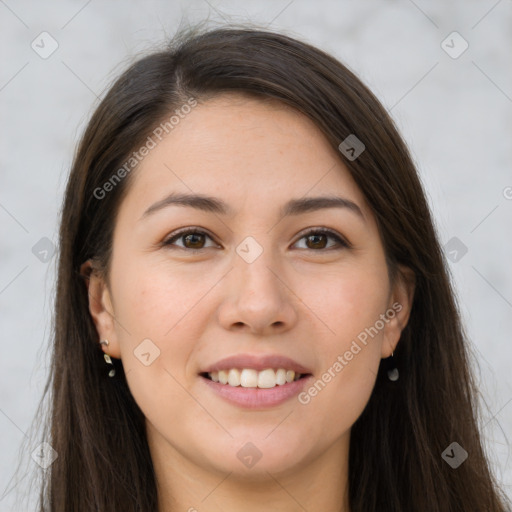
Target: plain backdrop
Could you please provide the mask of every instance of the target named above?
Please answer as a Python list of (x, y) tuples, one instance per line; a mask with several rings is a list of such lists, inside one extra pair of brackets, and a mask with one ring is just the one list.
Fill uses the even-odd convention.
[(424, 183), (442, 243), (445, 247), (466, 329), (479, 364), (475, 372), (483, 397), (482, 432), (497, 478), (512, 498), (512, 465), (509, 445), (512, 435), (512, 239), (512, 0), (446, 1), (407, 0), (311, 1), (304, 0), (210, 1), (28, 1), (0, 0), (0, 94), (1, 116), (0, 159), (0, 320), (1, 324), (0, 391), (0, 511), (15, 512), (14, 496), (23, 490), (25, 472), (13, 475), (19, 459), (30, 454), (22, 446), (46, 381), (56, 258), (51, 253), (57, 240), (58, 214), (75, 145), (88, 119), (108, 85), (136, 57), (160, 45), (173, 34), (182, 20), (191, 23), (209, 18), (212, 25), (249, 21), (299, 37), (333, 54), (352, 69), (367, 84), (389, 110), (409, 146)]

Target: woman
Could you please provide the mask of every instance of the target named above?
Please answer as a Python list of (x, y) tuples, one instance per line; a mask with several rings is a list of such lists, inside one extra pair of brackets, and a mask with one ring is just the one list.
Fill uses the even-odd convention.
[(330, 55), (285, 35), (249, 28), (224, 28), (178, 36), (168, 50), (139, 59), (116, 81), (93, 115), (77, 151), (65, 195), (61, 225), (53, 359), (49, 384), (52, 407), (45, 439), (55, 451), (41, 491), (41, 511), (211, 511), (294, 510), (408, 512), (505, 511), (506, 500), (490, 470), (478, 431), (477, 392), (469, 364), (468, 349), (442, 254), (422, 187), (407, 149), (383, 106), (355, 75)]

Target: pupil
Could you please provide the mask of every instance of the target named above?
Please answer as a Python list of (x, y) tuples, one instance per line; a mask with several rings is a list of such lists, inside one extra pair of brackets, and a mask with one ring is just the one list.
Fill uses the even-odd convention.
[(193, 246), (197, 244), (197, 238), (195, 243), (194, 244), (193, 237), (200, 237), (203, 235), (197, 234), (188, 234), (190, 235), (186, 235), (185, 238), (188, 241), (186, 242), (190, 242), (192, 238), (192, 244)]
[[(311, 240), (312, 238), (313, 240), (316, 238), (323, 237), (324, 244), (320, 242), (321, 248), (325, 247), (325, 235), (314, 234), (307, 237)], [(316, 242), (313, 241), (313, 244), (318, 244), (318, 241)]]

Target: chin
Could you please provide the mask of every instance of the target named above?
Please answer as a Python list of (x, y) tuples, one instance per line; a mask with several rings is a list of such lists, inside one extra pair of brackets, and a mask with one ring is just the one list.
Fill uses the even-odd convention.
[(218, 471), (225, 474), (232, 473), (230, 478), (236, 478), (242, 481), (267, 481), (271, 476), (284, 475), (296, 471), (299, 466), (305, 462), (306, 455), (304, 443), (286, 443), (285, 436), (277, 436), (272, 441), (263, 438), (269, 434), (267, 429), (263, 437), (257, 438), (253, 436), (243, 436), (243, 441), (230, 439), (228, 446), (219, 446), (218, 452), (209, 456), (209, 462)]

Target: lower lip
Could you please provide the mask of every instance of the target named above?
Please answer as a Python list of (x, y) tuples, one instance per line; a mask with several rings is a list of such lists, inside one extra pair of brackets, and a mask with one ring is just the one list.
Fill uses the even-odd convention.
[(276, 406), (299, 394), (312, 377), (312, 374), (308, 376), (292, 382), (270, 388), (247, 388), (240, 386), (236, 387), (213, 381), (205, 377), (199, 376), (214, 392), (227, 401), (235, 405), (249, 409), (266, 408)]

